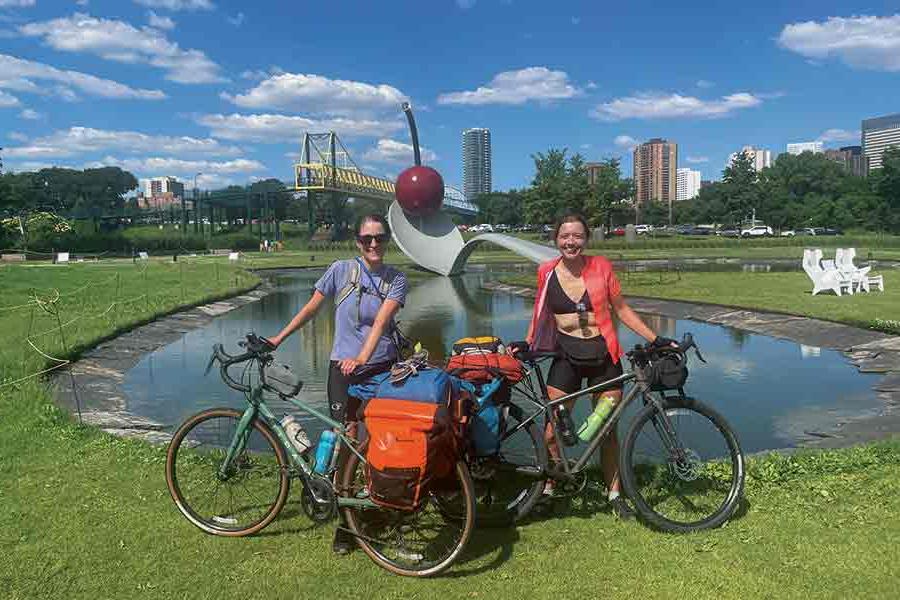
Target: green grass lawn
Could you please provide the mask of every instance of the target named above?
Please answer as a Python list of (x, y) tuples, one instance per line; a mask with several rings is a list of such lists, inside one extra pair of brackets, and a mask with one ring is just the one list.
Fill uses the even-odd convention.
[[(886, 290), (838, 297), (828, 292), (811, 296), (812, 284), (804, 272), (745, 273), (741, 272), (683, 272), (679, 273), (623, 272), (618, 273), (625, 295), (652, 297), (709, 303), (802, 315), (900, 334), (900, 272), (893, 269), (883, 271)], [(534, 276), (511, 276), (503, 278), (504, 283), (534, 287), (536, 283)]]
[[(31, 300), (61, 296), (57, 303), (69, 353), (182, 305), (190, 305), (255, 285), (257, 279), (222, 260), (152, 261), (145, 271), (129, 262), (0, 268), (0, 598), (305, 598), (367, 596), (372, 598), (785, 597), (889, 597), (896, 593), (897, 562), (900, 561), (900, 439), (844, 450), (750, 458), (746, 501), (737, 518), (720, 530), (684, 536), (657, 533), (635, 523), (618, 523), (609, 513), (597, 485), (585, 495), (517, 528), (476, 531), (464, 558), (443, 577), (419, 582), (388, 575), (359, 552), (340, 559), (329, 552), (334, 526), (315, 526), (299, 512), (299, 488), (280, 518), (260, 535), (246, 539), (220, 539), (203, 534), (180, 516), (168, 495), (164, 480), (164, 448), (119, 438), (79, 425), (53, 404), (47, 386), (36, 377), (12, 386), (8, 383), (52, 362), (37, 355), (25, 342), (29, 336), (50, 356), (64, 356), (56, 317), (36, 306), (5, 310)], [(742, 297), (733, 287), (735, 280), (750, 278), (767, 290), (788, 284), (805, 289), (791, 274), (685, 274), (681, 284), (660, 288), (653, 280), (625, 282), (630, 293), (658, 288), (687, 295), (699, 283), (718, 286), (719, 293), (751, 301), (752, 291), (748, 288)], [(829, 299), (824, 305), (838, 318), (843, 307), (830, 301), (879, 302), (879, 295)], [(896, 315), (898, 305), (885, 293), (885, 315)], [(770, 302), (788, 301), (788, 291), (772, 295)], [(897, 290), (900, 280), (891, 275), (887, 290)], [(688, 275), (711, 278), (689, 282)]]

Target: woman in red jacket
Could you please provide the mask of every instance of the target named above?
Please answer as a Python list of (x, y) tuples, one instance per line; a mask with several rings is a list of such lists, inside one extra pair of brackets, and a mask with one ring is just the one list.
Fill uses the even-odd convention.
[[(672, 340), (658, 337), (628, 305), (621, 294), (621, 288), (609, 260), (601, 256), (584, 256), (583, 251), (589, 237), (589, 229), (584, 217), (576, 213), (568, 213), (557, 221), (554, 231), (554, 239), (561, 256), (541, 264), (538, 270), (538, 288), (533, 315), (526, 340), (533, 351), (556, 351), (559, 356), (553, 360), (547, 378), (547, 389), (551, 400), (580, 390), (585, 379), (588, 386), (617, 377), (623, 373), (620, 359), (623, 355), (612, 318), (612, 310), (621, 322), (648, 341), (658, 345), (673, 344)], [(601, 463), (610, 501), (616, 515), (624, 520), (634, 515), (620, 494), (620, 483), (618, 471), (618, 440), (614, 429), (602, 444)], [(570, 416), (575, 400), (567, 403), (558, 420), (558, 426), (565, 443), (576, 443)], [(552, 459), (558, 460), (559, 452), (548, 424), (545, 437)], [(617, 389), (604, 391), (595, 398), (595, 403), (607, 395), (615, 405), (622, 397), (622, 386)], [(545, 494), (553, 494), (552, 482), (548, 482)]]

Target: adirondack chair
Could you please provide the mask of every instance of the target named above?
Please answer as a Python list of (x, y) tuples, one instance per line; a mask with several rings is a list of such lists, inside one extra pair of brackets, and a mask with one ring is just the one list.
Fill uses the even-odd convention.
[(872, 268), (868, 266), (860, 268), (855, 265), (853, 261), (856, 255), (855, 248), (836, 248), (835, 255), (835, 264), (837, 269), (841, 271), (844, 275), (850, 278), (855, 291), (860, 292), (866, 289), (866, 284), (868, 273)]
[(814, 286), (811, 294), (815, 295), (824, 290), (832, 290), (837, 296), (841, 296), (844, 289), (851, 294), (853, 293), (852, 286), (850, 279), (842, 275), (834, 266), (834, 261), (830, 261), (832, 268), (830, 269), (825, 268), (822, 262), (822, 251), (819, 249), (805, 249), (802, 264), (804, 270), (812, 281)]
[(870, 275), (871, 266), (859, 267), (855, 266), (854, 261), (856, 254), (855, 248), (843, 249), (842, 257), (844, 266), (849, 269), (853, 269), (855, 273), (854, 279), (858, 279), (858, 284), (857, 289), (868, 293), (873, 285), (881, 291), (884, 291), (884, 282), (883, 275)]

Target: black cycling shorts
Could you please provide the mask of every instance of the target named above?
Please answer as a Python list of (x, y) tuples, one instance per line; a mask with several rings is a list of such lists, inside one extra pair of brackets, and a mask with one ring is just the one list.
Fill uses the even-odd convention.
[(357, 413), (359, 406), (359, 399), (348, 396), (348, 389), (351, 384), (358, 383), (374, 375), (390, 370), (394, 361), (365, 365), (350, 375), (345, 375), (340, 371), (340, 361), (331, 361), (327, 381), (327, 393), (330, 414), (333, 419), (342, 423), (358, 420)]
[[(615, 363), (608, 351), (602, 356), (598, 355), (595, 364), (575, 364), (567, 358), (564, 349), (558, 345), (556, 350), (561, 355), (553, 360), (547, 378), (547, 386), (556, 388), (568, 394), (599, 383), (610, 380), (623, 374), (621, 362)], [(605, 350), (605, 344), (601, 346), (593, 339), (580, 339), (567, 336), (567, 345), (571, 345), (574, 340), (587, 346), (601, 347)], [(623, 383), (608, 389), (620, 391), (623, 387)], [(587, 379), (587, 386), (582, 385), (583, 379)]]

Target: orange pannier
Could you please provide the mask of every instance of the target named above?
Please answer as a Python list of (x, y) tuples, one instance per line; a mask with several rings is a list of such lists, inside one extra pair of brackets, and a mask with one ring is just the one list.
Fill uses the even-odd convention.
[(387, 398), (372, 398), (364, 410), (365, 424), (369, 437), (366, 455), (370, 498), (377, 504), (397, 509), (414, 510), (419, 507), (430, 484), (448, 476), (454, 468), (458, 453), (453, 424), (447, 405)]
[(517, 383), (523, 379), (525, 374), (523, 364), (512, 356), (506, 354), (490, 352), (474, 352), (467, 354), (457, 354), (449, 358), (446, 368), (450, 373), (466, 380), (483, 383), (495, 378), (503, 378), (511, 384)]

